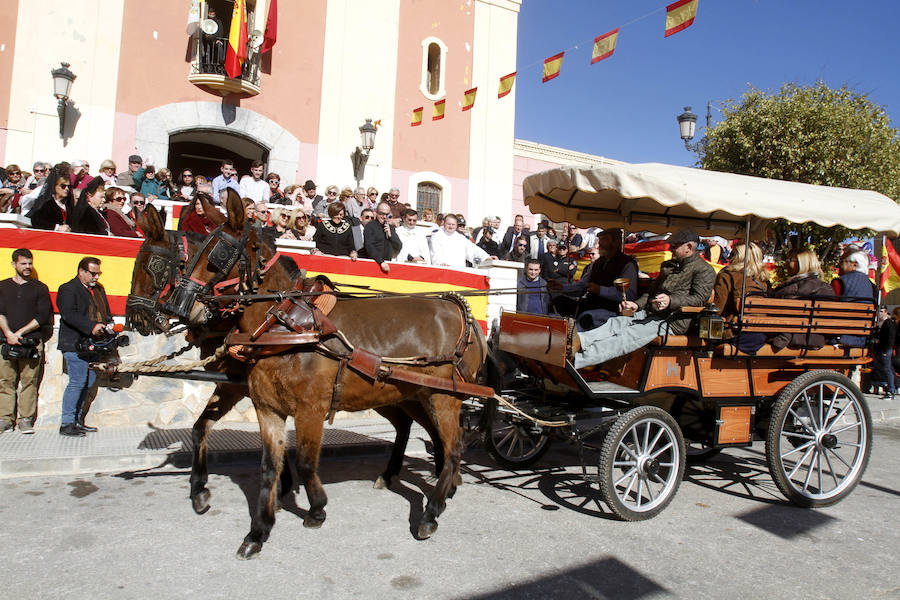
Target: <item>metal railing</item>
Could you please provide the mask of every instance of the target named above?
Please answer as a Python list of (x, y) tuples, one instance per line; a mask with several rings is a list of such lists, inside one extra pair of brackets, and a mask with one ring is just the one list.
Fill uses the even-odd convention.
[[(227, 76), (224, 66), (228, 39), (223, 37), (210, 37), (204, 36), (199, 41), (199, 49), (192, 64), (192, 74), (214, 74)], [(256, 86), (259, 86), (260, 74), (259, 68), (260, 54), (256, 48), (248, 47), (248, 55), (243, 64), (240, 79)]]

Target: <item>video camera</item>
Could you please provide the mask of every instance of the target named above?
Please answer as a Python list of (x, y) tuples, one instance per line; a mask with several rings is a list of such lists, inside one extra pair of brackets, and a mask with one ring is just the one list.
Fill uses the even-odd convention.
[(88, 337), (82, 338), (76, 342), (76, 351), (80, 353), (111, 353), (119, 347), (127, 346), (130, 342), (128, 337), (117, 335), (124, 330), (124, 326), (120, 324), (108, 324), (105, 329), (106, 337), (98, 338)]
[(17, 345), (13, 345), (4, 343), (0, 347), (0, 355), (4, 360), (25, 359), (31, 359), (38, 358), (39, 354), (37, 348), (41, 339), (25, 338), (21, 338), (21, 343)]

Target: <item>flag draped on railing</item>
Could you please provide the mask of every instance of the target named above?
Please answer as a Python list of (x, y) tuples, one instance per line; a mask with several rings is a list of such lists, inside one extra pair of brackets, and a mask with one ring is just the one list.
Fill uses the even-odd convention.
[(260, 48), (260, 54), (270, 51), (275, 45), (277, 38), (277, 0), (271, 0), (263, 41)]
[(227, 75), (231, 78), (236, 78), (241, 76), (243, 64), (247, 56), (247, 39), (248, 37), (245, 0), (235, 0), (230, 29), (224, 67)]

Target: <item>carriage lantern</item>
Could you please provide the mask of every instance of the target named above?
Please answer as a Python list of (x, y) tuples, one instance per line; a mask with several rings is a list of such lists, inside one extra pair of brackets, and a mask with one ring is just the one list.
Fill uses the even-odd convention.
[(702, 312), (699, 318), (699, 336), (701, 339), (714, 340), (721, 340), (724, 333), (724, 319), (719, 314), (716, 305), (710, 305)]

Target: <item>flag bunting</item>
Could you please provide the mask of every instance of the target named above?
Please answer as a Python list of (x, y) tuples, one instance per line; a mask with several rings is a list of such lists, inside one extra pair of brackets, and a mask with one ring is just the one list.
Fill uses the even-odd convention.
[(411, 126), (418, 126), (422, 124), (423, 114), (424, 107), (419, 107), (412, 110), (412, 117)]
[(565, 52), (560, 52), (560, 53), (549, 58), (544, 61), (542, 82), (545, 83), (553, 79), (559, 75), (562, 62)]
[(614, 53), (617, 42), (619, 28), (617, 28), (594, 39), (594, 41), (591, 64), (594, 64), (609, 57)]
[(516, 71), (511, 73), (500, 78), (499, 83), (498, 98), (502, 98), (510, 93), (513, 86), (515, 82), (516, 76)]
[(477, 91), (477, 87), (471, 89), (464, 92), (464, 98), (463, 102), (462, 111), (467, 111), (471, 109), (474, 105)]
[(432, 120), (434, 121), (439, 120), (444, 118), (445, 112), (446, 100), (442, 99), (434, 103), (433, 108)]
[(692, 25), (696, 16), (699, 0), (678, 0), (678, 1), (668, 5), (666, 11), (665, 38), (681, 31)]

